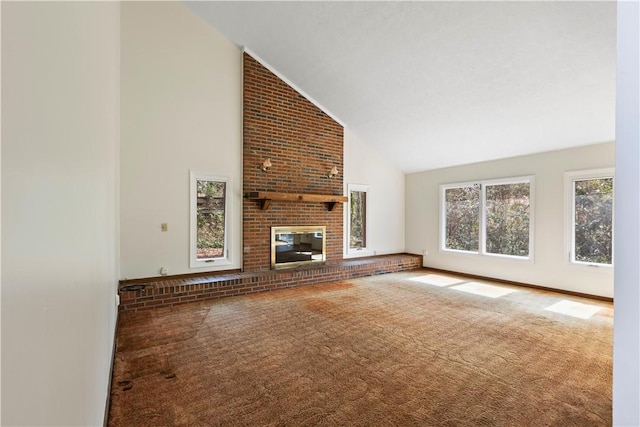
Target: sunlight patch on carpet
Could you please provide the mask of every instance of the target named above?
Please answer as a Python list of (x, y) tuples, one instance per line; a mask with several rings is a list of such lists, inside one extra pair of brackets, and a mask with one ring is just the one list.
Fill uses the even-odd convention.
[(562, 300), (544, 309), (546, 310), (579, 318), (584, 319), (589, 319), (602, 308), (597, 306), (566, 300)]
[(463, 283), (465, 281), (458, 279), (444, 276), (433, 274), (427, 274), (429, 275), (420, 276), (412, 278), (410, 280), (435, 286), (442, 287), (449, 286), (455, 284)]
[(497, 298), (516, 292), (516, 290), (498, 286), (485, 284), (477, 282), (469, 282), (463, 284), (451, 287), (451, 289), (454, 289), (472, 294), (484, 296), (492, 298)]

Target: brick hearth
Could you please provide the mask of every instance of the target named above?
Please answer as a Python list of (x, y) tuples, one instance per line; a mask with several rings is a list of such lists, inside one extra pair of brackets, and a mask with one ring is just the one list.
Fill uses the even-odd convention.
[(396, 254), (339, 261), (318, 266), (284, 270), (274, 270), (254, 272), (242, 272), (210, 276), (161, 280), (153, 280), (148, 282), (122, 283), (119, 291), (120, 299), (119, 311), (133, 311), (178, 305), (190, 302), (219, 298), (336, 281), (387, 273), (412, 270), (422, 268), (422, 256), (407, 254)]

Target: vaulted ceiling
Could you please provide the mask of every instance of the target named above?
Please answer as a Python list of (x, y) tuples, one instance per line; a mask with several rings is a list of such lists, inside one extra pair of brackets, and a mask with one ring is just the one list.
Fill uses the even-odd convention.
[(299, 88), (364, 142), (372, 146), (405, 173), (591, 144), (614, 141), (615, 128), (616, 2), (360, 2), (218, 2), (198, 1), (185, 4), (227, 38), (252, 53)]

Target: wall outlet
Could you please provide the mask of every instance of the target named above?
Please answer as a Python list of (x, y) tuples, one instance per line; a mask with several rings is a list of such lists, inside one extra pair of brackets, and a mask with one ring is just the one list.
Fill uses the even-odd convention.
[(429, 254), (428, 250), (423, 250), (423, 256), (428, 256)]
[(116, 302), (116, 306), (119, 306), (120, 304), (120, 298), (119, 294), (116, 294), (115, 297)]
[(164, 276), (168, 275), (168, 268), (166, 267), (161, 267), (160, 270), (160, 274)]

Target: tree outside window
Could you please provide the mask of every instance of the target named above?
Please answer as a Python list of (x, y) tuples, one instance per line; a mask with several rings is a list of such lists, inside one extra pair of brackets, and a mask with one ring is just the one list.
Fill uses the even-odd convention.
[(228, 211), (229, 207), (229, 182), (228, 178), (190, 171), (190, 213), (191, 217), (190, 248), (190, 267), (206, 267), (230, 264), (229, 253), (227, 245), (229, 221)]
[(525, 257), (529, 255), (530, 217), (530, 192), (529, 183), (522, 183), (495, 185), (486, 185), (486, 253)]
[(223, 256), (225, 247), (225, 219), (226, 197), (226, 182), (202, 180), (197, 180), (197, 259), (219, 258)]
[(353, 249), (359, 249), (366, 248), (367, 244), (366, 239), (366, 191), (350, 191), (350, 222), (349, 247)]
[(589, 179), (579, 179), (573, 181), (573, 244), (574, 248), (572, 257), (574, 262), (611, 265), (613, 261), (613, 177), (608, 177)]
[(369, 186), (360, 184), (347, 184), (347, 192), (349, 199), (347, 206), (345, 219), (345, 255), (362, 256), (370, 255), (371, 251), (369, 231)]
[(441, 227), (443, 249), (483, 254), (510, 256), (524, 258), (530, 258), (531, 236), (531, 190), (533, 177), (486, 181), (469, 184), (454, 184), (441, 186), (443, 219)]
[(446, 232), (445, 248), (448, 249), (474, 252), (478, 252), (479, 246), (480, 199), (480, 185), (473, 185), (464, 187), (445, 189), (446, 222), (445, 226)]

